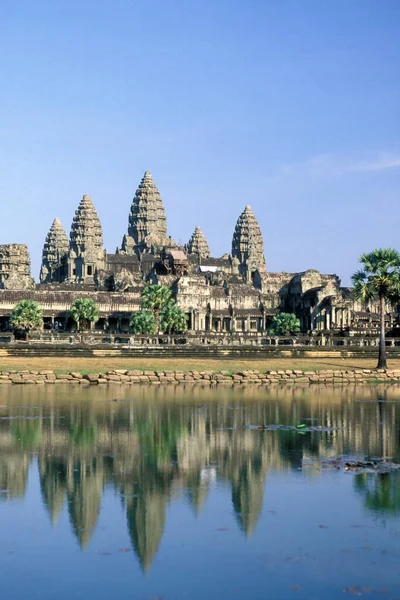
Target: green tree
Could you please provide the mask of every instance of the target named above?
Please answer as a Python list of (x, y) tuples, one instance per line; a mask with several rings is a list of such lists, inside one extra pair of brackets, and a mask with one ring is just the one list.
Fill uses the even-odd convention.
[(79, 331), (83, 332), (90, 327), (90, 324), (96, 322), (99, 317), (99, 311), (97, 306), (93, 299), (89, 298), (78, 298), (72, 302), (70, 313), (74, 321), (77, 323)]
[(148, 285), (143, 290), (141, 294), (142, 299), (141, 304), (141, 309), (150, 311), (154, 314), (156, 332), (161, 330), (161, 323), (160, 316), (162, 311), (166, 309), (169, 305), (173, 305), (174, 303), (172, 292), (169, 287), (160, 285)]
[(386, 302), (397, 302), (400, 296), (400, 253), (391, 248), (386, 249), (376, 249), (369, 253), (363, 254), (358, 258), (363, 267), (352, 275), (352, 279), (354, 286), (354, 297), (366, 304), (371, 301), (379, 300), (380, 327), (379, 355), (377, 368), (387, 368), (385, 337), (385, 310)]
[(175, 304), (168, 304), (161, 312), (161, 328), (163, 332), (168, 333), (184, 333), (187, 329), (187, 319), (185, 314), (179, 306)]
[(281, 313), (274, 316), (269, 330), (269, 333), (273, 335), (281, 335), (292, 334), (296, 333), (300, 331), (300, 321), (295, 314), (289, 313)]
[(43, 328), (43, 314), (37, 302), (30, 300), (21, 300), (13, 309), (11, 317), (11, 324), (14, 330), (25, 332), (27, 339), (30, 331), (38, 330)]
[(130, 328), (134, 334), (143, 334), (147, 335), (150, 334), (154, 334), (155, 330), (155, 319), (154, 315), (151, 311), (147, 310), (141, 310), (133, 313), (130, 320)]

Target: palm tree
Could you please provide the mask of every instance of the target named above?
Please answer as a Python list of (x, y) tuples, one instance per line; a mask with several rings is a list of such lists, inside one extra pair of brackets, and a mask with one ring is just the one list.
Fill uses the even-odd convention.
[(147, 310), (142, 310), (133, 312), (130, 320), (130, 328), (134, 334), (154, 334), (155, 324), (155, 319), (154, 315), (151, 311)]
[(83, 340), (83, 333), (85, 329), (89, 327), (91, 323), (98, 321), (99, 317), (99, 310), (96, 304), (93, 299), (89, 298), (78, 298), (72, 302), (70, 313), (73, 319), (77, 324)]
[(43, 313), (38, 304), (38, 303), (32, 300), (21, 300), (13, 309), (11, 317), (11, 324), (14, 329), (15, 330), (24, 332), (27, 339), (31, 331), (43, 329)]
[(386, 249), (376, 249), (369, 253), (360, 255), (359, 261), (362, 265), (362, 269), (353, 274), (352, 279), (354, 286), (354, 297), (364, 303), (379, 299), (380, 326), (379, 355), (377, 368), (387, 368), (385, 337), (385, 306), (386, 302), (396, 302), (400, 297), (400, 253), (391, 248)]
[(161, 319), (161, 327), (164, 332), (169, 334), (172, 333), (184, 333), (187, 329), (187, 322), (186, 315), (178, 305), (172, 303), (163, 308), (160, 315)]
[(160, 312), (173, 302), (172, 292), (169, 287), (160, 285), (154, 285), (149, 285), (144, 288), (141, 294), (142, 299), (141, 304), (141, 308), (145, 310), (150, 310), (154, 314), (156, 326), (156, 330), (160, 332)]

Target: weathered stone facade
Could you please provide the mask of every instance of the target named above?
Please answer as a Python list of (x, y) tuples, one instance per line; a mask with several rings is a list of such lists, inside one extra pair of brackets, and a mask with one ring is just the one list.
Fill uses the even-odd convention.
[[(17, 300), (29, 297), (38, 301), (48, 322), (58, 322), (62, 329), (69, 329), (68, 309), (74, 298), (91, 295), (99, 304), (101, 317), (96, 330), (127, 332), (132, 311), (139, 309), (141, 291), (147, 283), (157, 283), (170, 286), (179, 305), (189, 317), (189, 331), (198, 332), (265, 334), (274, 315), (281, 311), (293, 313), (300, 317), (302, 331), (319, 333), (373, 329), (377, 327), (377, 306), (363, 307), (353, 299), (350, 288), (342, 288), (336, 275), (325, 275), (311, 269), (300, 273), (267, 273), (261, 229), (250, 207), (246, 206), (237, 221), (233, 234), (231, 253), (218, 258), (212, 257), (208, 243), (201, 229), (197, 226), (186, 246), (179, 246), (168, 234), (163, 201), (150, 173), (146, 171), (135, 194), (130, 211), (128, 232), (114, 254), (107, 253), (103, 246), (102, 226), (91, 198), (85, 194), (76, 210), (68, 240), (59, 219), (55, 219), (44, 243), (40, 282), (35, 288), (30, 275), (30, 261), (26, 246), (14, 244), (0, 247), (0, 299), (0, 329), (7, 329), (8, 317)], [(388, 305), (387, 324), (392, 327), (395, 322), (395, 315)]]
[(34, 288), (34, 282), (30, 274), (30, 258), (27, 246), (22, 244), (9, 244), (5, 245), (0, 245), (0, 289), (11, 290), (21, 289), (28, 290)]
[(97, 272), (104, 267), (104, 262), (103, 237), (101, 224), (95, 208), (89, 195), (85, 194), (80, 203), (73, 219), (70, 235), (70, 248), (68, 258), (68, 272), (67, 276), (70, 281), (86, 283), (95, 283)]
[(129, 221), (128, 234), (124, 236), (122, 243), (121, 252), (129, 254), (135, 253), (138, 257), (145, 252), (149, 252), (153, 254), (160, 251), (163, 246), (167, 244), (167, 223), (163, 203), (159, 192), (154, 182), (150, 173), (146, 171), (140, 183), (133, 200), (129, 217)]
[(204, 258), (210, 258), (210, 249), (207, 241), (200, 227), (196, 227), (187, 245), (187, 253), (198, 257), (199, 261)]
[(53, 222), (45, 241), (42, 257), (42, 263), (40, 275), (40, 282), (45, 283), (55, 281), (64, 281), (66, 273), (69, 249), (68, 239), (60, 220), (56, 217)]
[(247, 205), (237, 221), (232, 242), (232, 257), (237, 258), (239, 262), (239, 271), (245, 277), (246, 281), (251, 281), (256, 271), (263, 273), (266, 269), (266, 265), (264, 255), (263, 241), (260, 227), (249, 205)]

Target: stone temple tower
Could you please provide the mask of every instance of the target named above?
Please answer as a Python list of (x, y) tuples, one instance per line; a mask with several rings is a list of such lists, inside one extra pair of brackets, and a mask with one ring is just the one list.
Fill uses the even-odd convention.
[(40, 283), (61, 282), (66, 278), (67, 270), (67, 262), (69, 247), (67, 236), (59, 218), (56, 217), (54, 220), (45, 240), (42, 256), (42, 262), (40, 274)]
[(128, 254), (136, 254), (138, 257), (145, 252), (156, 254), (167, 242), (167, 226), (165, 213), (163, 203), (159, 192), (154, 182), (150, 173), (146, 171), (134, 196), (129, 217), (128, 235), (125, 235), (122, 242), (121, 252)]
[(103, 249), (103, 237), (101, 223), (97, 214), (96, 210), (90, 197), (85, 194), (80, 203), (73, 219), (70, 235), (70, 249), (68, 259), (68, 279), (71, 281), (78, 281), (84, 283), (93, 284), (98, 271), (104, 268), (104, 261), (105, 257)]
[(210, 251), (209, 246), (203, 232), (200, 227), (196, 227), (187, 245), (187, 250), (189, 254), (196, 255), (199, 259), (206, 258), (210, 258)]
[(239, 271), (246, 281), (250, 282), (256, 270), (263, 272), (266, 270), (266, 264), (264, 256), (263, 241), (261, 230), (257, 220), (248, 204), (237, 220), (232, 242), (232, 257), (238, 259), (239, 263)]

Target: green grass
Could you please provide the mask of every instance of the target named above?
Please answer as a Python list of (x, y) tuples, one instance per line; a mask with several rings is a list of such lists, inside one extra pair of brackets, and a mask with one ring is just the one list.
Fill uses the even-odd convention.
[[(146, 359), (142, 357), (129, 359), (96, 357), (84, 358), (68, 358), (0, 357), (0, 371), (20, 370), (37, 371), (50, 369), (57, 373), (66, 373), (74, 371), (84, 374), (95, 373), (102, 373), (116, 369), (159, 371), (188, 371), (192, 370), (220, 372), (221, 370), (233, 373), (243, 370), (258, 370), (264, 372), (268, 370), (292, 370), (315, 371), (326, 369), (347, 369), (364, 368), (375, 369), (377, 360), (353, 358), (304, 358), (300, 359), (286, 358), (271, 358), (263, 360), (217, 359)], [(389, 368), (400, 368), (400, 359), (389, 360)]]

